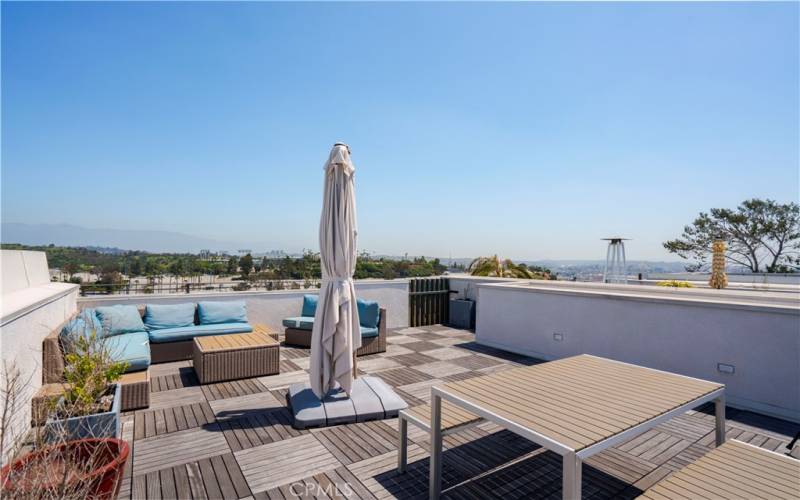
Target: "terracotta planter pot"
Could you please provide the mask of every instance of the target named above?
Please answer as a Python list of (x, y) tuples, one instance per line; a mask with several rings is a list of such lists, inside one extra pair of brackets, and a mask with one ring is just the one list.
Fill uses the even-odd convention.
[[(93, 499), (112, 500), (117, 496), (130, 449), (125, 440), (107, 439), (85, 439), (69, 442), (30, 453), (6, 466), (0, 470), (0, 478), (3, 496), (26, 497), (34, 497), (46, 492), (75, 491), (85, 492), (87, 498)], [(80, 464), (81, 468), (70, 473), (68, 478), (64, 479), (65, 464)]]

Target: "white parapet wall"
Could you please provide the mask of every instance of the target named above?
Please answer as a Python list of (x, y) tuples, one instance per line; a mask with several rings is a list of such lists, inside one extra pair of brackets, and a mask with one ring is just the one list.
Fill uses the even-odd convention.
[(548, 360), (586, 353), (726, 384), (726, 396), (730, 405), (800, 422), (800, 296), (780, 293), (683, 289), (580, 283), (534, 281), (525, 283), (478, 284), (476, 339), (479, 343)]
[[(83, 297), (78, 300), (80, 308), (120, 304), (140, 304), (155, 303), (162, 304), (207, 301), (220, 301), (245, 300), (249, 319), (253, 323), (261, 323), (276, 329), (282, 328), (282, 320), (288, 317), (299, 316), (302, 308), (302, 297), (306, 294), (317, 294), (319, 290), (313, 288), (306, 290), (293, 290), (250, 292), (238, 292), (146, 295), (116, 295)], [(387, 312), (388, 319), (387, 328), (398, 328), (408, 326), (408, 280), (399, 279), (395, 280), (356, 280), (355, 285), (357, 297), (377, 301)]]
[[(2, 285), (0, 296), (0, 354), (4, 366), (17, 369), (24, 384), (22, 391), (17, 396), (18, 407), (11, 424), (11, 434), (19, 436), (28, 430), (30, 422), (30, 399), (42, 385), (42, 339), (61, 326), (77, 309), (76, 302), (79, 288), (76, 284), (51, 283), (45, 254), (41, 252), (2, 250), (0, 254), (0, 274)], [(0, 381), (5, 389), (8, 381), (4, 379)], [(4, 403), (0, 395), (0, 407)], [(5, 456), (7, 450), (3, 450), (3, 461)]]

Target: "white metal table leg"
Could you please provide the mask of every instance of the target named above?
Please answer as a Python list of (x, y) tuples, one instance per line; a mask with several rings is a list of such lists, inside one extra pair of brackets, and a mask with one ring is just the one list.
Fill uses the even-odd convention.
[(563, 455), (562, 460), (563, 464), (562, 497), (565, 500), (580, 500), (582, 487), (581, 483), (582, 469), (582, 460), (573, 452)]
[(429, 499), (434, 500), (439, 498), (441, 490), (442, 458), (442, 442), (441, 419), (441, 396), (434, 393), (431, 399), (431, 430), (430, 434), (431, 438), (430, 455), (429, 492)]
[(725, 397), (724, 394), (714, 400), (715, 406), (715, 428), (716, 446), (721, 446), (726, 441), (726, 428), (725, 405)]
[(399, 419), (399, 435), (398, 458), (398, 472), (403, 474), (406, 470), (407, 462), (407, 445), (408, 421), (401, 416)]

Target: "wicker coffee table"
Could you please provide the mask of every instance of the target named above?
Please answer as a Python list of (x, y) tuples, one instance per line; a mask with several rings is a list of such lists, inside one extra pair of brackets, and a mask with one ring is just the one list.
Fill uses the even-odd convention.
[(273, 333), (265, 327), (259, 325), (250, 333), (230, 334), (195, 338), (193, 348), (194, 352), (193, 359), (194, 369), (201, 384), (276, 374), (279, 374), (279, 342), (273, 337)]

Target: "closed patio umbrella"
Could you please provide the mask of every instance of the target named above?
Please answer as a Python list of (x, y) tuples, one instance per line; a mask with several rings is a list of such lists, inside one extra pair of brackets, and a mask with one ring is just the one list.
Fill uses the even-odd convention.
[(355, 196), (353, 175), (355, 169), (351, 161), (349, 148), (346, 144), (338, 143), (333, 146), (324, 168), (325, 174), (323, 203), (319, 233), (322, 280), (311, 339), (310, 384), (313, 392), (319, 399), (338, 386), (350, 396), (353, 382), (354, 362), (353, 352), (361, 346), (359, 319), (353, 280), (357, 255), (356, 243), (357, 239)]

